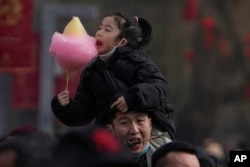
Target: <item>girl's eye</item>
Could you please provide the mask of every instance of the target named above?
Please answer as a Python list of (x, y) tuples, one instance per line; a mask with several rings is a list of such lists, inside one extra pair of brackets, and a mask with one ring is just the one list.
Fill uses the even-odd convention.
[(105, 29), (105, 31), (110, 32), (112, 31), (109, 29)]

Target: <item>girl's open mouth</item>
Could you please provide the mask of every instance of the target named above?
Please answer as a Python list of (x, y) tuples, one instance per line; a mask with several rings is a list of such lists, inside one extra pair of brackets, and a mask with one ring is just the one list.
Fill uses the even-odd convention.
[(102, 42), (97, 40), (96, 43), (97, 46), (102, 46)]

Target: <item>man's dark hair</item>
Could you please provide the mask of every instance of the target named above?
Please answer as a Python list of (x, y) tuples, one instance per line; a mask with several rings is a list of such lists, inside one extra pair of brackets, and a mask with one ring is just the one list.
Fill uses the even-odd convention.
[(158, 148), (154, 153), (152, 157), (152, 167), (155, 167), (157, 162), (162, 158), (168, 154), (169, 152), (178, 151), (187, 153), (192, 154), (197, 156), (197, 153), (195, 147), (194, 147), (190, 144), (186, 142), (182, 141), (172, 141), (174, 142), (167, 143)]
[[(120, 111), (116, 109), (113, 109), (109, 111), (107, 115), (107, 119), (109, 124), (113, 124), (112, 123), (116, 116), (116, 113)], [(151, 112), (145, 111), (129, 110), (131, 111), (126, 111), (129, 112), (134, 112), (138, 113), (147, 114), (149, 118), (150, 117), (151, 119)]]

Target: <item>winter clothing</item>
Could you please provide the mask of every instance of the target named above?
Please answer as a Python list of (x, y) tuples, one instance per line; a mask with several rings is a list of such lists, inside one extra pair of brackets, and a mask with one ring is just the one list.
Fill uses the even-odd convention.
[(131, 154), (126, 150), (122, 146), (120, 142), (115, 138), (111, 132), (106, 129), (102, 128), (93, 128), (90, 126), (86, 126), (86, 127), (74, 130), (70, 130), (61, 136), (58, 141), (53, 152), (53, 157), (49, 167), (137, 167), (137, 165), (132, 158)]
[(81, 75), (81, 79), (76, 92), (74, 99), (70, 99), (70, 104), (65, 107), (60, 106), (56, 96), (52, 101), (52, 109), (57, 118), (65, 124), (69, 126), (79, 126), (88, 124), (95, 118), (98, 125), (105, 125), (107, 122), (107, 114), (110, 110), (109, 106), (120, 96), (124, 96), (128, 106), (128, 110), (147, 111), (153, 122), (154, 127), (164, 132), (167, 131), (173, 140), (175, 132), (175, 127), (172, 119), (172, 115), (174, 111), (168, 101), (169, 90), (167, 81), (162, 74), (157, 66), (145, 56), (142, 49), (135, 49), (129, 46), (117, 48), (113, 55), (105, 62), (98, 57), (91, 62), (83, 71)]

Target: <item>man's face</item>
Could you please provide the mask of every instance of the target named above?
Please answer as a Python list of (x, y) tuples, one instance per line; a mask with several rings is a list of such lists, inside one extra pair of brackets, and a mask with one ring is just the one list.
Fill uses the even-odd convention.
[(113, 130), (115, 134), (120, 140), (123, 143), (127, 144), (127, 142), (138, 141), (142, 141), (135, 144), (129, 144), (128, 146), (130, 150), (131, 150), (133, 154), (141, 153), (144, 149), (146, 147), (147, 143), (150, 138), (150, 135), (152, 127), (151, 122), (151, 118), (149, 118), (147, 114), (134, 112), (130, 112), (122, 113), (117, 111), (115, 119), (113, 121)]

